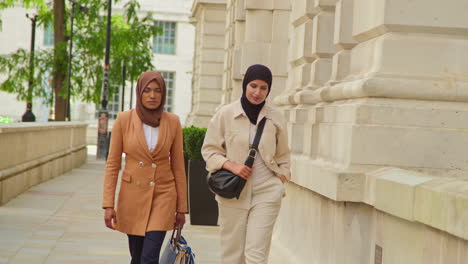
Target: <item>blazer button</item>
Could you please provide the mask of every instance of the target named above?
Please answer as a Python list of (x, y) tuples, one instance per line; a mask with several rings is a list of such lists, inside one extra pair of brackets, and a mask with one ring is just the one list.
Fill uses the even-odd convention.
[(145, 164), (141, 161), (139, 163), (140, 168), (141, 167)]
[(152, 180), (149, 185), (152, 187), (154, 187), (155, 184)]
[(151, 166), (153, 167), (151, 168), (156, 168), (157, 166), (157, 165), (153, 163)]

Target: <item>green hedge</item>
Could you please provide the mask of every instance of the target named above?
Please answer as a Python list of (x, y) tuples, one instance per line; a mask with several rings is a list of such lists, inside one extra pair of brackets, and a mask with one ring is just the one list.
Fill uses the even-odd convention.
[(10, 118), (6, 117), (1, 117), (0, 115), (0, 123), (11, 123), (14, 121)]
[(207, 128), (201, 128), (193, 126), (189, 127), (184, 127), (183, 129), (184, 151), (184, 152), (190, 160), (203, 160), (202, 153), (201, 155), (201, 150), (206, 132)]

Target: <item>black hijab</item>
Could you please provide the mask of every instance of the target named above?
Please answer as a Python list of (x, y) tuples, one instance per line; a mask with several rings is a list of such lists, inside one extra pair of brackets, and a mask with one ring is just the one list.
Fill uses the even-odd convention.
[(271, 90), (272, 78), (272, 74), (269, 68), (263, 65), (259, 64), (254, 64), (249, 67), (246, 72), (243, 81), (243, 93), (241, 99), (241, 104), (244, 111), (252, 124), (256, 125), (257, 123), (258, 116), (266, 101), (265, 101), (260, 104), (254, 104), (250, 103), (246, 96), (246, 89), (249, 82), (256, 80), (261, 80), (265, 81), (268, 85), (268, 92), (267, 97)]

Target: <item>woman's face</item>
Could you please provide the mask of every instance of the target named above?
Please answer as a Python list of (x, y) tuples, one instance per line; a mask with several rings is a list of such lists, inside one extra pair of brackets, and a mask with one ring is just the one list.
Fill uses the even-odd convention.
[(160, 106), (161, 102), (162, 95), (160, 86), (157, 82), (153, 80), (143, 89), (142, 99), (142, 103), (145, 108), (152, 110), (156, 109)]
[(255, 80), (248, 83), (246, 89), (246, 96), (249, 102), (256, 105), (259, 104), (263, 103), (265, 101), (268, 94), (269, 89), (268, 85), (265, 81), (261, 80)]

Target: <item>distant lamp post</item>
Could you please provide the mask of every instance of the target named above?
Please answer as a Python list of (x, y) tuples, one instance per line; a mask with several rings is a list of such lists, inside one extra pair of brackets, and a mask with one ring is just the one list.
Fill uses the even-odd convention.
[(111, 37), (111, 20), (112, 4), (112, 0), (108, 0), (108, 14), (107, 21), (106, 44), (105, 55), (104, 72), (104, 76), (102, 93), (101, 108), (99, 111), (98, 126), (97, 154), (96, 157), (98, 159), (106, 159), (109, 146), (108, 127), (108, 120), (109, 114), (107, 109), (108, 99), (109, 75), (109, 68), (110, 70), (109, 60)]
[(30, 67), (28, 86), (27, 102), (26, 107), (26, 111), (23, 115), (22, 118), (22, 122), (35, 122), (35, 116), (32, 111), (32, 94), (33, 90), (34, 68), (34, 57), (35, 41), (36, 23), (38, 15), (36, 14), (31, 15), (27, 14), (25, 16), (31, 20), (31, 35), (30, 54), (29, 69)]
[(78, 6), (80, 11), (86, 13), (88, 12), (88, 8), (82, 6), (75, 1), (73, 0), (69, 0), (72, 4), (71, 13), (71, 26), (70, 30), (69, 49), (68, 65), (67, 84), (67, 113), (66, 111), (68, 121), (71, 121), (70, 113), (70, 109), (71, 87), (71, 78), (72, 60), (73, 52), (72, 54), (73, 46), (73, 32), (74, 26), (75, 8), (77, 4)]

